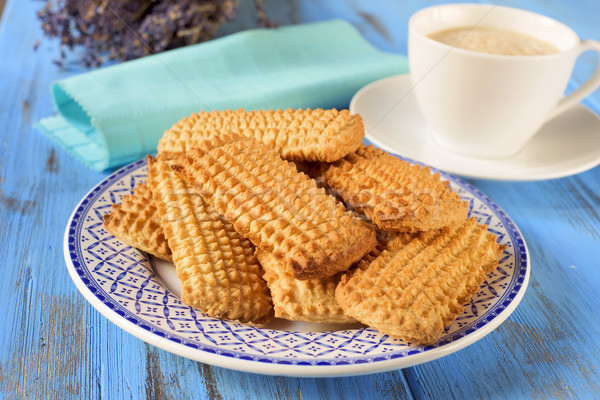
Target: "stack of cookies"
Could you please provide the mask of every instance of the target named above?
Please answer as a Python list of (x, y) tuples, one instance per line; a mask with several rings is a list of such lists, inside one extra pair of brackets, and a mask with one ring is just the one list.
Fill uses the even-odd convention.
[(361, 322), (394, 337), (421, 344), (433, 344), (461, 311), (496, 265), (503, 250), (492, 233), (468, 216), (468, 205), (435, 173), (362, 143), (364, 129), (361, 118), (344, 110), (205, 111), (185, 118), (166, 131), (159, 143), (157, 158), (148, 157), (148, 179), (105, 216), (105, 229), (127, 244), (174, 263), (182, 288), (182, 301), (210, 316), (264, 325), (273, 316), (290, 320), (329, 323)]

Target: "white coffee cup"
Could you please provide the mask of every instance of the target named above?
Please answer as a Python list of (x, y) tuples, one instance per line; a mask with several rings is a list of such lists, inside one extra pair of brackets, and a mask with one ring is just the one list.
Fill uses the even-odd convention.
[[(577, 103), (600, 86), (600, 68), (571, 95), (563, 97), (577, 57), (583, 52), (591, 49), (600, 53), (600, 43), (592, 40), (581, 41), (574, 31), (562, 23), (541, 15), (518, 9), (490, 5), (468, 4), (451, 4), (426, 8), (413, 15), (409, 22), (409, 38), (408, 49), (410, 72), (418, 104), (438, 143), (449, 150), (475, 157), (506, 157), (516, 154), (545, 122)], [(559, 49), (559, 53), (531, 56), (498, 55), (461, 49), (431, 39), (427, 36), (440, 30), (469, 26), (481, 26), (519, 32), (552, 44)]]

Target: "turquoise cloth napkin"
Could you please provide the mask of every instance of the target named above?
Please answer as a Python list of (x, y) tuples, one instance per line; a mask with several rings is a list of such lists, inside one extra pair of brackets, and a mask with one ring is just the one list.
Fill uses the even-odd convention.
[(270, 29), (250, 30), (207, 42), (115, 65), (52, 83), (51, 91), (58, 115), (41, 120), (37, 127), (91, 167), (99, 171), (124, 164), (155, 152), (158, 141), (165, 130), (182, 118), (195, 112), (226, 109), (331, 108), (342, 108), (347, 106), (353, 94), (364, 85), (379, 78), (407, 72), (408, 68), (406, 57), (379, 51), (366, 42), (349, 23), (340, 20)]

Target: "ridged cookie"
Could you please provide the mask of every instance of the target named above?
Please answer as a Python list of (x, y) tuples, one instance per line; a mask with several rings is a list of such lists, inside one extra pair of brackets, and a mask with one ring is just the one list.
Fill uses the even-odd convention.
[(221, 219), (216, 211), (210, 206), (179, 176), (165, 163), (148, 157), (149, 170), (148, 178), (160, 216), (163, 229), (173, 253), (173, 260), (182, 289), (181, 299), (185, 303), (214, 317), (257, 323), (266, 323), (272, 314), (272, 309), (269, 292), (266, 283), (262, 278), (263, 272), (254, 255), (254, 246), (234, 230), (232, 225)]
[(343, 275), (336, 290), (335, 298), (345, 312), (365, 324), (394, 337), (421, 344), (432, 344), (442, 335), (444, 327), (449, 325), (463, 310), (464, 306), (479, 289), (487, 274), (494, 270), (505, 247), (498, 244), (495, 235), (487, 232), (487, 227), (478, 225), (473, 218), (439, 231), (424, 232), (407, 242), (401, 236), (387, 243), (388, 248), (365, 269), (354, 270), (351, 276)]
[(264, 279), (266, 280), (270, 290), (274, 307), (275, 317), (281, 318), (293, 321), (301, 321), (321, 323), (348, 323), (357, 322), (354, 318), (347, 316), (335, 300), (335, 290), (340, 278), (340, 273), (330, 277), (319, 279), (298, 280), (294, 276), (293, 272), (287, 263), (282, 258), (278, 258), (269, 253), (264, 252), (258, 249), (256, 255), (265, 271)]
[(103, 216), (103, 221), (105, 229), (114, 236), (125, 243), (164, 260), (171, 261), (172, 256), (161, 226), (159, 220), (157, 209), (152, 198), (152, 194), (150, 188), (143, 183), (136, 186), (132, 194), (123, 196), (121, 204), (113, 204), (111, 212)]
[(324, 278), (345, 270), (376, 246), (375, 228), (355, 217), (306, 175), (297, 171), (293, 163), (282, 160), (277, 152), (256, 140), (237, 135), (212, 138), (198, 143), (198, 147), (181, 156), (173, 165), (224, 218), (232, 223), (238, 232), (249, 239), (263, 251), (284, 259), (298, 279)]
[(346, 274), (348, 279), (352, 276), (356, 270), (364, 270), (368, 268), (370, 264), (382, 254), (382, 252), (389, 249), (391, 245), (397, 246), (400, 244), (406, 244), (415, 238), (417, 234), (413, 233), (395, 232), (377, 230), (377, 238), (378, 242), (377, 246), (366, 255), (356, 264), (356, 268), (349, 270)]
[(317, 177), (321, 181), (357, 211), (362, 212), (380, 228), (389, 231), (416, 232), (442, 228), (466, 219), (469, 205), (450, 189), (448, 183), (440, 180), (439, 174), (431, 174), (429, 168), (411, 164), (372, 146), (367, 147), (363, 145), (354, 153), (332, 164)]
[(184, 152), (194, 147), (202, 140), (228, 133), (239, 134), (257, 139), (279, 152), (283, 158), (296, 161), (316, 161), (333, 162), (356, 150), (361, 143), (364, 136), (364, 126), (360, 116), (350, 114), (348, 110), (299, 109), (247, 111), (240, 109), (236, 111), (229, 110), (223, 111), (199, 112), (181, 120), (165, 132), (158, 145), (158, 152), (168, 157), (180, 152)]

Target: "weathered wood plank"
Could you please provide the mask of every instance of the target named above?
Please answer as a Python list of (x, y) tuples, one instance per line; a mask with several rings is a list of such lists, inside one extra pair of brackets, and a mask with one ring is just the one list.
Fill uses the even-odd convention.
[[(86, 344), (90, 338), (85, 331), (89, 323), (85, 318), (88, 307), (68, 280), (62, 255), (62, 233), (70, 209), (93, 182), (101, 178), (100, 174), (76, 175), (74, 166), (62, 158), (63, 154), (49, 141), (31, 128), (33, 123), (53, 109), (47, 92), (48, 84), (62, 73), (49, 65), (53, 55), (46, 46), (33, 52), (33, 43), (41, 36), (33, 20), (33, 12), (41, 3), (20, 4), (12, 2), (7, 5), (0, 29), (0, 45), (2, 52), (0, 88), (4, 99), (0, 105), (0, 222), (0, 246), (5, 259), (3, 278), (0, 282), (0, 303), (5, 311), (1, 317), (0, 386), (0, 397), (13, 398), (54, 398), (57, 393), (64, 393), (65, 398), (92, 398), (95, 387), (90, 382), (92, 363), (98, 356)], [(30, 29), (24, 29), (20, 22), (29, 20), (26, 24)]]

